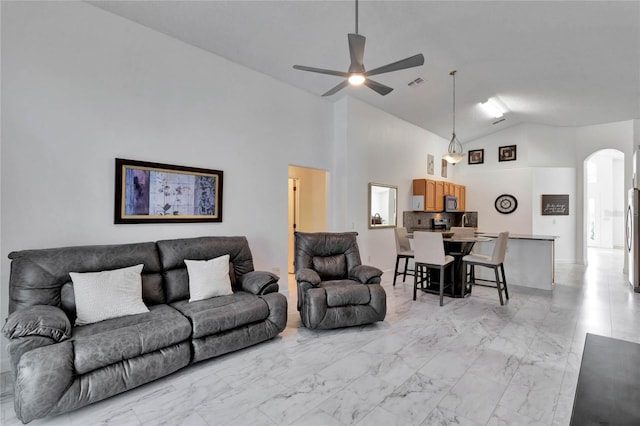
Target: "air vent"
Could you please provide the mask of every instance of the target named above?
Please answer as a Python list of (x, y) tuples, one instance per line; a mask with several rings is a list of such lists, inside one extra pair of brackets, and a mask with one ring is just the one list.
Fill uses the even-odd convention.
[(495, 125), (500, 123), (506, 120), (505, 118), (501, 118), (498, 120), (493, 122), (492, 124)]
[(423, 83), (425, 81), (421, 78), (419, 77), (414, 80), (410, 81), (408, 84), (409, 87), (414, 87), (414, 88)]

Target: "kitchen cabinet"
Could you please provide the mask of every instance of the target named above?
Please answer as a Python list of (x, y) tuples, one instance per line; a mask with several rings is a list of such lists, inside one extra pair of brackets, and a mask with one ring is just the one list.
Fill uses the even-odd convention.
[(412, 207), (414, 211), (439, 212), (444, 211), (444, 195), (450, 195), (458, 197), (458, 201), (459, 211), (464, 211), (466, 206), (466, 188), (461, 185), (457, 185), (451, 182), (445, 181), (439, 181), (428, 179), (413, 179), (413, 200)]
[(444, 210), (444, 182), (442, 181), (435, 181), (435, 211), (439, 212)]
[(431, 212), (436, 211), (436, 181), (428, 179), (413, 179), (413, 210), (420, 210), (420, 207), (423, 207), (423, 211)]

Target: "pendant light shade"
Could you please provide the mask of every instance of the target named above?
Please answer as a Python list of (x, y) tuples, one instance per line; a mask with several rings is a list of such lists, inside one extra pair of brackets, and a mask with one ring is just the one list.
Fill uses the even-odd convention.
[(450, 74), (453, 78), (453, 128), (452, 137), (448, 147), (448, 151), (442, 158), (449, 163), (454, 165), (460, 162), (464, 157), (463, 148), (461, 144), (457, 138), (455, 130), (455, 75), (457, 71), (455, 70), (450, 72)]

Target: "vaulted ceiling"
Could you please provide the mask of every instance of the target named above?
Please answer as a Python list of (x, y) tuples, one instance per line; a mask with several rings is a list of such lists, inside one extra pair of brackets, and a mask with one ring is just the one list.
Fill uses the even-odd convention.
[[(419, 53), (425, 56), (424, 66), (376, 76), (375, 80), (396, 89), (387, 96), (381, 96), (366, 87), (349, 87), (326, 99), (331, 103), (349, 95), (448, 139), (452, 129), (452, 83), (449, 71), (456, 69), (456, 131), (462, 143), (523, 122), (562, 126), (580, 126), (640, 118), (640, 1), (362, 1), (359, 6), (359, 33), (367, 37), (364, 64), (370, 69)], [(91, 4), (228, 59), (319, 96), (340, 82), (339, 77), (304, 72), (291, 68), (295, 64), (346, 71), (349, 65), (347, 34), (355, 31), (355, 2), (349, 1), (99, 1)], [(498, 97), (510, 110), (503, 122), (496, 124), (477, 105), (490, 97)], [(411, 87), (407, 84), (419, 77), (424, 83)]]

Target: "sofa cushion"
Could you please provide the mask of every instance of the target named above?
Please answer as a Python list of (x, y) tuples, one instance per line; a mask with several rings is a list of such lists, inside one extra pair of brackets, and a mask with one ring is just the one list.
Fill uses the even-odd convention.
[(144, 243), (92, 246), (83, 246), (19, 251), (10, 253), (8, 258), (12, 259), (11, 270), (9, 313), (26, 306), (43, 305), (62, 306), (72, 322), (75, 317), (75, 307), (72, 292), (67, 291), (67, 298), (61, 301), (61, 286), (70, 283), (69, 272), (94, 272), (117, 269), (139, 264), (145, 264), (142, 274), (143, 298), (147, 305), (165, 303), (160, 277), (161, 267), (155, 242)]
[(193, 329), (193, 335), (194, 339), (226, 331), (252, 323), (265, 320), (269, 315), (269, 308), (267, 304), (262, 298), (246, 292), (237, 292), (231, 295), (217, 297), (195, 302), (180, 301), (170, 305), (190, 319)]
[(132, 358), (185, 341), (191, 335), (191, 326), (188, 320), (177, 311), (169, 306), (165, 305), (151, 306), (148, 313), (116, 318), (73, 328), (72, 338), (74, 349), (74, 365), (77, 373), (82, 374), (128, 359)]
[(241, 290), (236, 280), (243, 275), (254, 270), (252, 256), (247, 239), (243, 237), (200, 237), (192, 238), (157, 241), (157, 248), (164, 272), (165, 289), (168, 304), (189, 298), (188, 276), (184, 260), (207, 260), (227, 254), (230, 256), (230, 277), (232, 288), (236, 290)]
[(336, 307), (354, 305), (364, 305), (369, 304), (371, 298), (368, 286), (351, 280), (336, 280), (332, 281), (324, 281), (318, 286), (326, 291), (327, 305), (329, 307)]
[(313, 257), (313, 269), (318, 273), (322, 280), (333, 280), (347, 278), (347, 273), (346, 258), (344, 254), (336, 254), (338, 255), (324, 256), (317, 256)]

